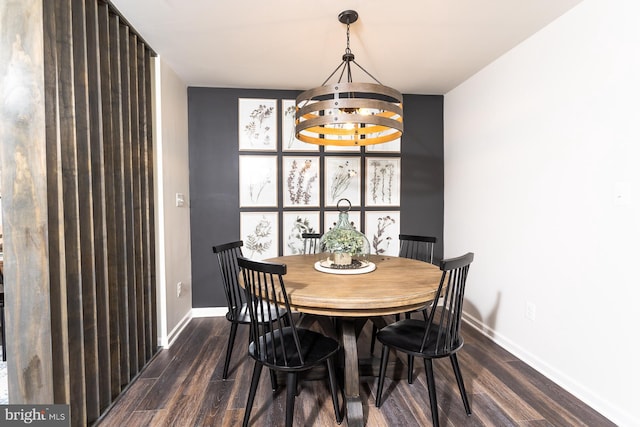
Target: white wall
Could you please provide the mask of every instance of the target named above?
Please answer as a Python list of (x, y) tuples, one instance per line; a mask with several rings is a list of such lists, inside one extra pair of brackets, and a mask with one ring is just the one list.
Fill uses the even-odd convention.
[[(636, 0), (586, 0), (493, 63), (445, 96), (445, 256), (454, 256), (470, 250), (477, 255), (470, 271), (466, 311), (495, 340), (618, 424), (625, 426), (640, 426), (637, 410), (640, 373), (637, 361), (640, 284), (640, 207), (640, 3)], [(525, 318), (526, 302), (535, 305), (535, 321)]]
[[(155, 82), (156, 146), (156, 184), (157, 204), (156, 208), (157, 228), (157, 251), (156, 255), (158, 291), (159, 337), (160, 345), (167, 347), (189, 320), (191, 307), (191, 269), (189, 193), (188, 128), (188, 116), (187, 87), (160, 57), (155, 60), (156, 70)], [(184, 207), (176, 207), (176, 193), (182, 193), (184, 197)], [(177, 283), (182, 281), (183, 291), (181, 297), (177, 296)]]

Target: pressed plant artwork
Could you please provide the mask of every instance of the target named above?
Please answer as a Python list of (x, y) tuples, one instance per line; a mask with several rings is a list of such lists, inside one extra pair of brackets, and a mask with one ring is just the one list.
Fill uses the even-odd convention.
[(239, 146), (240, 150), (264, 150), (275, 151), (277, 146), (277, 128), (276, 121), (277, 117), (276, 100), (262, 99), (239, 99)]
[(318, 176), (319, 172), (319, 157), (283, 157), (283, 180), (284, 186), (283, 193), (283, 204), (285, 207), (300, 206), (319, 206), (319, 181)]
[(277, 207), (277, 156), (244, 155), (239, 155), (240, 187), (240, 207)]
[(277, 213), (265, 213), (241, 212), (241, 233), (244, 244), (245, 254), (248, 258), (257, 259), (263, 259), (278, 256), (278, 236)]
[(399, 251), (399, 243), (397, 238), (399, 234), (400, 227), (399, 222), (399, 212), (395, 211), (391, 212), (374, 211), (376, 212), (366, 212), (365, 216), (366, 234), (371, 244), (371, 252), (378, 255), (390, 255), (397, 256)]
[(327, 156), (325, 159), (325, 204), (329, 205), (333, 205), (342, 198), (348, 199), (354, 207), (360, 205), (360, 157), (333, 157)]
[(295, 137), (295, 113), (296, 109), (295, 104), (295, 100), (282, 100), (282, 151), (319, 151), (319, 147), (318, 145), (306, 143), (299, 140)]
[[(324, 230), (325, 232), (336, 227), (339, 217), (339, 211), (325, 211), (324, 222)], [(349, 213), (349, 222), (357, 231), (362, 231), (360, 219), (361, 212), (352, 210)]]
[(367, 158), (367, 179), (366, 184), (367, 198), (366, 200), (367, 206), (400, 206), (400, 158), (384, 158), (374, 157), (372, 158)]
[(284, 255), (304, 254), (304, 246), (302, 236), (303, 233), (319, 233), (319, 212), (285, 212), (283, 215), (283, 229)]
[(400, 153), (401, 143), (401, 139), (395, 139), (397, 140), (390, 141), (385, 143), (375, 144), (365, 146), (365, 152), (381, 152), (396, 153)]

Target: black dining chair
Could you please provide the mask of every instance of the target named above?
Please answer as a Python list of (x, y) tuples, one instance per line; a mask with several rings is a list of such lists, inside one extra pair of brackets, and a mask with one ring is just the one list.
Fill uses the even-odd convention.
[[(223, 281), (223, 285), (227, 304), (227, 308), (226, 319), (231, 323), (231, 327), (228, 340), (222, 378), (227, 380), (229, 365), (237, 332), (238, 325), (249, 325), (251, 321), (244, 297), (244, 292), (239, 285), (239, 279), (240, 269), (237, 263), (237, 259), (242, 256), (243, 241), (236, 241), (219, 245), (213, 246), (213, 251), (217, 258)], [(280, 317), (285, 314), (283, 310), (278, 311), (277, 307), (267, 305), (270, 309), (274, 319)], [(277, 385), (273, 376), (272, 381), (274, 381), (273, 388), (275, 389)], [(265, 321), (269, 322), (270, 318)]]
[(404, 319), (382, 328), (377, 334), (377, 339), (383, 346), (376, 397), (376, 407), (380, 407), (382, 403), (382, 393), (389, 354), (391, 348), (407, 354), (409, 369), (412, 373), (413, 361), (414, 357), (421, 357), (424, 361), (433, 425), (437, 427), (439, 423), (437, 402), (432, 360), (438, 358), (449, 357), (467, 415), (472, 415), (457, 357), (457, 352), (462, 348), (464, 341), (460, 333), (461, 319), (466, 282), (470, 265), (474, 258), (474, 253), (468, 253), (462, 256), (440, 261), (440, 267), (442, 274), (439, 286), (436, 293), (436, 300), (442, 297), (441, 304), (431, 309), (426, 320), (410, 319)]
[[(405, 234), (400, 234), (398, 236), (400, 247), (398, 256), (411, 259), (427, 262), (433, 264), (433, 254), (435, 245), (437, 242), (437, 238), (432, 236), (413, 235)], [(405, 318), (410, 318), (412, 313), (420, 311), (425, 319), (427, 315), (427, 306), (405, 313)], [(377, 332), (377, 328), (375, 324), (373, 325), (372, 336), (370, 346), (370, 352), (373, 353), (375, 349), (375, 335)], [(400, 314), (395, 315), (396, 321), (400, 320)]]
[[(342, 420), (338, 400), (336, 379), (333, 359), (341, 346), (337, 341), (317, 332), (296, 327), (293, 321), (288, 297), (283, 278), (287, 270), (286, 265), (250, 260), (242, 257), (237, 259), (243, 277), (248, 310), (251, 320), (251, 335), (253, 339), (249, 346), (249, 356), (254, 359), (254, 368), (243, 423), (245, 427), (249, 425), (250, 416), (263, 365), (274, 371), (286, 372), (287, 382), (285, 427), (293, 426), (294, 405), (297, 388), (297, 374), (326, 362), (336, 421), (339, 425)], [(272, 317), (272, 312), (264, 312), (265, 303), (271, 303), (285, 314), (280, 317)], [(269, 320), (265, 323), (262, 319)]]
[(319, 242), (322, 235), (319, 233), (302, 233), (303, 247), (303, 254), (315, 254), (319, 252), (320, 248)]

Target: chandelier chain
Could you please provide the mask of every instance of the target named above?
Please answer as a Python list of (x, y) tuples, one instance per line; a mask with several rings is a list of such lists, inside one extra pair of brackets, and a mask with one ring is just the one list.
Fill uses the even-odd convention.
[(350, 54), (351, 53), (350, 46), (350, 24), (351, 23), (347, 22), (346, 41), (346, 47), (345, 52), (346, 54)]

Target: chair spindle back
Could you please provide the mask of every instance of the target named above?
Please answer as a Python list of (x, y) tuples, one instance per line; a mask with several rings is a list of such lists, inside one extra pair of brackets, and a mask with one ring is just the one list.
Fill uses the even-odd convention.
[(430, 236), (420, 236), (416, 235), (400, 234), (399, 239), (400, 246), (399, 255), (401, 257), (433, 263), (433, 255), (435, 243), (437, 242), (437, 238)]
[(239, 285), (239, 277), (240, 269), (237, 262), (238, 257), (243, 257), (242, 251), (243, 241), (237, 241), (216, 246), (213, 246), (213, 252), (216, 254), (223, 280), (224, 290), (228, 308), (227, 316), (229, 320), (236, 319), (243, 306), (244, 300), (244, 293)]
[(322, 234), (316, 233), (302, 233), (303, 245), (303, 254), (314, 254), (318, 253), (319, 249), (319, 241)]
[(456, 350), (456, 348), (462, 345), (462, 339), (459, 334), (461, 323), (461, 317), (466, 283), (469, 267), (474, 258), (474, 253), (468, 253), (462, 256), (441, 261), (440, 266), (442, 273), (441, 280), (435, 297), (435, 301), (441, 298), (441, 302), (429, 314), (422, 342), (421, 351), (423, 351), (428, 342), (434, 354), (448, 354)]
[[(255, 349), (258, 358), (264, 362), (281, 366), (299, 366), (305, 363), (296, 327), (286, 325), (294, 325), (288, 297), (282, 276), (286, 274), (286, 265), (250, 260), (241, 256), (237, 261), (241, 269), (248, 309), (251, 320), (251, 336), (255, 337)], [(296, 348), (286, 344), (286, 337), (292, 337)], [(283, 316), (274, 316), (274, 310), (268, 309), (271, 305), (279, 312), (284, 312)]]

